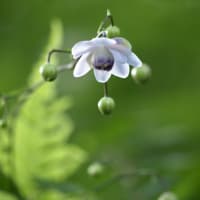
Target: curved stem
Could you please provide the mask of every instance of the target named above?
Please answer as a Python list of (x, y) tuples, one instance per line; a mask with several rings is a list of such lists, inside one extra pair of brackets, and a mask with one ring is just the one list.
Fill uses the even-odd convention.
[[(23, 103), (27, 100), (29, 96), (42, 86), (45, 82), (44, 80), (40, 80), (32, 85), (33, 86), (28, 87), (22, 91), (17, 92), (13, 94), (1, 96), (3, 97), (5, 102), (9, 100), (16, 99), (17, 99), (17, 104), (13, 110), (13, 114), (16, 115), (18, 112), (18, 110)], [(67, 65), (61, 66), (58, 69), (58, 73), (67, 70), (72, 69), (76, 64), (78, 60), (78, 59)], [(65, 53), (69, 51), (59, 50), (60, 51), (53, 49), (55, 50), (50, 51), (48, 55), (49, 60), (52, 54), (52, 53), (56, 52), (60, 52)], [(9, 112), (6, 110), (7, 111), (6, 114)]]
[(71, 50), (65, 50), (57, 49), (53, 49), (48, 53), (47, 62), (50, 63), (51, 57), (54, 53), (62, 53), (71, 54)]
[(75, 60), (74, 60), (70, 63), (63, 65), (59, 66), (57, 70), (59, 74), (61, 72), (62, 72), (66, 70), (70, 70), (74, 68), (77, 63), (79, 59), (79, 58)]
[(41, 80), (31, 86), (25, 89), (22, 94), (21, 93), (18, 100), (18, 104), (19, 102), (20, 104), (24, 102), (31, 94), (44, 84), (46, 82), (43, 80)]
[(42, 86), (45, 82), (44, 80), (41, 80), (31, 86), (27, 88), (20, 94), (19, 93), (17, 97), (16, 95), (17, 101), (17, 102), (13, 109), (12, 108), (11, 114), (13, 117), (17, 116), (18, 113), (21, 107), (26, 101), (32, 93), (33, 93)]

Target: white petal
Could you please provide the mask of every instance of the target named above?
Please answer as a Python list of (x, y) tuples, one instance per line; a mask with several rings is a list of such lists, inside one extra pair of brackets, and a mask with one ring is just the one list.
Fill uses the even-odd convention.
[(91, 42), (89, 41), (81, 41), (77, 43), (72, 47), (72, 54), (74, 59), (76, 59), (80, 57), (80, 56), (88, 51), (92, 48)]
[(109, 49), (114, 50), (118, 52), (126, 57), (127, 57), (132, 53), (130, 49), (122, 45), (117, 45), (119, 44), (111, 46), (110, 45)]
[(90, 41), (93, 43), (93, 46), (102, 46), (100, 45), (105, 46), (111, 46), (117, 43), (115, 40), (107, 38), (95, 38)]
[(116, 38), (112, 38), (117, 42), (118, 45), (122, 45), (127, 48), (130, 49), (132, 48), (132, 46), (128, 40), (124, 38), (120, 37), (114, 37)]
[(114, 59), (116, 62), (125, 63), (127, 62), (127, 56), (122, 53), (119, 51), (109, 48), (109, 50), (112, 54), (114, 58)]
[(91, 68), (87, 60), (88, 57), (90, 53), (87, 53), (85, 54), (81, 57), (77, 63), (73, 72), (73, 76), (76, 77), (80, 77), (84, 75), (89, 72)]
[(122, 78), (126, 78), (128, 77), (130, 68), (128, 64), (123, 64), (115, 62), (112, 70), (112, 74), (118, 77)]
[(133, 53), (132, 53), (128, 55), (128, 62), (127, 60), (128, 64), (130, 64), (131, 66), (138, 67), (142, 66), (142, 63), (140, 59)]
[(94, 69), (94, 73), (95, 77), (98, 82), (103, 83), (107, 82), (111, 75), (111, 71), (107, 71), (103, 70)]

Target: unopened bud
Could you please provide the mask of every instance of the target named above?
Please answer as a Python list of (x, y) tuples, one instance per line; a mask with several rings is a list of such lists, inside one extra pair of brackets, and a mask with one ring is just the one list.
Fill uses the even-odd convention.
[(57, 77), (57, 70), (55, 65), (47, 63), (48, 64), (45, 64), (40, 67), (40, 73), (45, 81), (54, 81)]
[(110, 26), (106, 29), (107, 33), (107, 37), (110, 38), (118, 37), (120, 34), (120, 29), (116, 26)]
[(114, 102), (113, 98), (109, 97), (105, 97), (107, 96), (103, 97), (99, 100), (98, 104), (98, 108), (101, 114), (106, 115), (107, 115), (111, 114), (115, 106), (115, 102)]
[(140, 67), (137, 67), (132, 69), (131, 74), (132, 78), (136, 81), (135, 82), (139, 84), (143, 84), (147, 82), (150, 78), (152, 73), (151, 69), (148, 65), (144, 64)]

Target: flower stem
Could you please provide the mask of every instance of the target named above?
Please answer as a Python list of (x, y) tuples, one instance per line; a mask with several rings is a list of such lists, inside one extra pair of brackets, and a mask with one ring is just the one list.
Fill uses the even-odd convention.
[(71, 54), (71, 50), (65, 50), (57, 49), (53, 49), (48, 53), (47, 62), (50, 63), (51, 57), (54, 53), (62, 53)]
[(67, 64), (58, 66), (57, 71), (58, 73), (62, 72), (66, 70), (70, 70), (74, 68), (80, 58), (79, 58), (75, 60), (74, 60), (71, 62)]
[(104, 83), (104, 96), (107, 97), (108, 95), (108, 84), (107, 83), (108, 82)]
[[(0, 95), (1, 99), (2, 99), (6, 102), (13, 99), (17, 99), (17, 103), (16, 107), (18, 107), (25, 102), (28, 97), (44, 84), (46, 82), (43, 80), (41, 80), (37, 82), (21, 91), (22, 90), (6, 95)], [(60, 68), (58, 68), (58, 72), (60, 72), (71, 69), (74, 67), (78, 60), (74, 60), (73, 62), (69, 63), (70, 64), (64, 66), (60, 66)], [(48, 54), (48, 62), (50, 62), (52, 54), (55, 53), (72, 53), (70, 52), (72, 51), (68, 50), (52, 49)], [(6, 113), (7, 115), (7, 112)]]
[(40, 81), (39, 81), (31, 86), (25, 89), (23, 93), (21, 94), (20, 95), (18, 99), (18, 104), (21, 104), (22, 103), (33, 93), (45, 83), (45, 82), (46, 81), (42, 80)]
[(114, 22), (113, 17), (109, 9), (107, 9), (107, 16), (109, 19), (112, 26), (114, 26)]
[(108, 9), (107, 12), (106, 16), (102, 22), (101, 22), (97, 31), (97, 35), (98, 34), (103, 31), (108, 21), (112, 26), (114, 26), (114, 22), (113, 17), (110, 11)]

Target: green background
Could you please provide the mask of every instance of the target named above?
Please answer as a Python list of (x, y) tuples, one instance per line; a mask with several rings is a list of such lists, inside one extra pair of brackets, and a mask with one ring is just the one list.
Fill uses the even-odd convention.
[[(200, 161), (199, 157), (200, 127), (199, 123), (200, 109), (199, 103), (200, 97), (199, 89), (200, 83), (199, 75), (200, 71), (200, 38), (200, 0), (129, 0), (119, 1), (113, 0), (105, 1), (79, 0), (75, 1), (69, 0), (50, 0), (12, 1), (0, 0), (0, 92), (6, 92), (24, 87), (34, 64), (40, 55), (43, 48), (47, 41), (50, 29), (50, 22), (56, 17), (64, 23), (65, 40), (62, 48), (69, 48), (79, 40), (88, 40), (95, 36), (100, 21), (104, 18), (107, 7), (111, 10), (116, 25), (120, 27), (122, 35), (130, 41), (133, 47), (133, 51), (146, 63), (152, 67), (153, 75), (151, 81), (144, 86), (136, 85), (130, 77), (124, 80), (112, 77), (109, 83), (109, 94), (116, 100), (116, 108), (112, 116), (102, 118), (97, 109), (97, 101), (103, 96), (103, 86), (96, 82), (92, 72), (80, 79), (74, 79), (71, 72), (64, 72), (56, 82), (58, 95), (69, 95), (73, 101), (73, 106), (70, 110), (70, 116), (74, 123), (75, 129), (70, 141), (77, 144), (89, 153), (89, 162), (100, 161), (109, 165), (116, 174), (127, 172), (137, 169), (150, 169), (159, 173), (162, 183), (144, 178), (132, 177), (121, 179), (103, 189), (97, 196), (101, 199), (129, 200), (134, 199), (156, 199), (160, 193), (169, 190), (174, 191), (181, 200), (197, 200), (200, 196), (199, 190), (200, 184)], [(82, 166), (80, 173), (71, 179), (91, 189), (99, 180), (89, 179), (85, 170), (86, 166)], [(103, 179), (109, 179), (110, 173), (108, 172)]]

